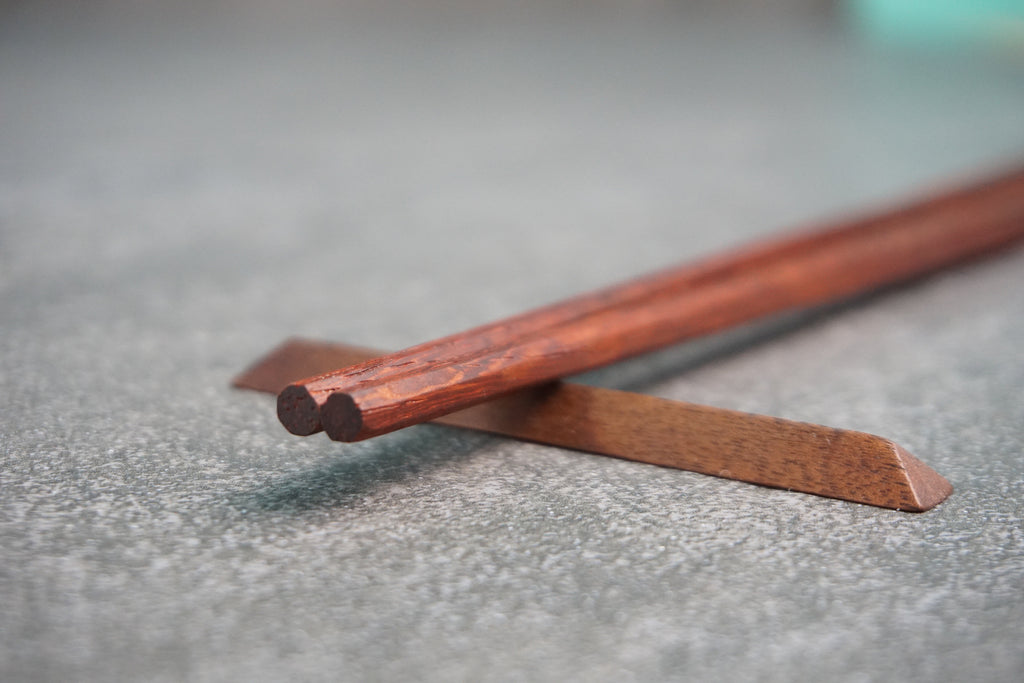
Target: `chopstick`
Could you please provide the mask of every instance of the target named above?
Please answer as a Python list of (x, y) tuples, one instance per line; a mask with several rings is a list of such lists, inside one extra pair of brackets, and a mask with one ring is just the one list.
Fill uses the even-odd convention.
[(603, 290), (375, 360), (303, 380), (284, 389), (278, 397), (278, 417), (292, 433), (309, 434), (323, 427), (334, 440), (357, 441), (435, 418), (529, 386), (572, 375), (703, 334), (707, 334), (779, 312), (828, 303), (907, 280), (997, 250), (1024, 236), (1024, 170), (1018, 170), (977, 184), (933, 196), (898, 209), (820, 229), (786, 236)]
[[(487, 432), (562, 447), (904, 511), (926, 511), (948, 497), (953, 489), (947, 480), (892, 441), (873, 435), (618, 391), (560, 382), (522, 391), (437, 419), (438, 424)], [(380, 354), (369, 349), (292, 338), (263, 357), (232, 381), (235, 386), (274, 394), (296, 379), (335, 367), (359, 363)]]

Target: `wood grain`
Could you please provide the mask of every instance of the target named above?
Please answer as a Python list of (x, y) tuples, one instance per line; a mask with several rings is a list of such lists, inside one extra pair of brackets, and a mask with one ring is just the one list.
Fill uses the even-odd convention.
[[(953, 489), (947, 480), (893, 442), (873, 435), (623, 392), (566, 383), (553, 383), (505, 396), (437, 419), (439, 424), (483, 431), (578, 450), (904, 511), (927, 511), (949, 496)], [(275, 393), (296, 379), (327, 368), (361, 362), (375, 353), (370, 350), (293, 338), (266, 355), (233, 381), (237, 387)]]
[[(441, 340), (371, 362), (307, 379), (289, 386), (278, 396), (278, 416), (293, 433), (308, 434), (324, 427), (331, 438), (346, 441), (361, 440), (444, 415), (513, 391), (578, 373), (703, 334), (715, 332), (774, 313), (826, 303), (904, 281), (1003, 247), (1024, 236), (1024, 169), (970, 187), (958, 189), (875, 216), (770, 241), (645, 280), (603, 290), (601, 295), (585, 295), (587, 313), (570, 316), (575, 298), (541, 311), (560, 310), (554, 325), (544, 314), (534, 329), (529, 312), (508, 328), (526, 333)], [(486, 330), (504, 329), (499, 321)]]
[[(628, 311), (640, 304), (652, 306), (669, 299), (670, 327), (679, 329), (679, 334), (668, 334), (669, 340), (650, 338), (650, 348), (703, 333), (701, 326), (677, 316), (675, 300), (680, 296), (700, 297), (701, 290), (745, 278), (751, 301), (742, 302), (724, 319), (715, 320), (720, 311), (696, 311), (702, 318), (703, 331), (714, 331), (778, 311), (825, 302), (831, 298), (894, 282), (909, 275), (900, 273), (844, 288), (837, 294), (805, 287), (802, 297), (772, 298), (772, 284), (750, 281), (762, 269), (792, 263), (795, 269), (799, 259), (823, 250), (840, 253), (851, 242), (857, 242), (910, 225), (923, 225), (978, 204), (993, 205), (998, 194), (1020, 189), (1020, 172), (942, 193), (890, 211), (747, 246), (690, 264), (675, 267), (460, 333), (305, 380), (283, 390), (278, 401), (278, 416), (289, 431), (302, 436), (322, 430), (321, 410), (332, 394), (365, 389), (384, 397), (380, 384), (413, 374), (412, 385), (424, 385), (421, 375), (426, 369), (446, 367), (449, 374), (462, 372), (456, 366), (462, 363), (470, 377), (481, 364), (481, 355), (492, 354), (489, 364), (503, 365), (506, 350), (516, 344), (564, 325), (580, 324), (594, 329), (593, 317), (620, 309)], [(496, 381), (481, 372), (474, 378), (483, 386), (474, 389), (464, 386), (448, 388), (477, 401), (477, 393), (489, 393)], [(537, 379), (524, 371), (517, 385)], [(423, 409), (424, 402), (413, 396), (408, 404)], [(605, 362), (603, 358), (590, 358), (583, 365)], [(604, 343), (603, 347), (615, 359), (614, 347)], [(441, 400), (432, 404), (438, 409), (449, 409)], [(369, 426), (360, 413), (357, 417), (362, 427)], [(409, 423), (420, 417), (410, 411)], [(375, 410), (368, 404), (355, 410)], [(366, 429), (356, 439), (372, 435)], [(714, 307), (733, 303), (727, 299)], [(790, 281), (790, 290), (801, 285)], [(557, 348), (555, 359), (564, 355)], [(998, 242), (999, 236), (986, 235)]]

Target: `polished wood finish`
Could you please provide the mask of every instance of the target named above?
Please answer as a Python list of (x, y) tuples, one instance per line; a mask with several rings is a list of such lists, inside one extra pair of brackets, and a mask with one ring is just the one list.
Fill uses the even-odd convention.
[[(634, 394), (567, 383), (554, 383), (512, 394), (441, 418), (436, 423), (489, 432), (552, 445), (889, 508), (924, 512), (948, 497), (953, 489), (947, 480), (893, 442), (873, 435)], [(292, 381), (324, 369), (358, 363), (376, 354), (368, 349), (293, 339), (269, 353), (234, 380), (234, 386), (275, 394)]]
[(299, 382), (286, 388), (278, 397), (278, 416), (292, 433), (309, 434), (324, 428), (332, 439), (347, 441), (361, 440), (453, 412), (509, 392), (582, 372), (700, 335), (715, 332), (779, 312), (828, 303), (907, 280), (997, 250), (1024, 236), (1024, 171), (1019, 170), (976, 185), (951, 191), (878, 215), (773, 240), (577, 298), (481, 328), (481, 334), (465, 333)]

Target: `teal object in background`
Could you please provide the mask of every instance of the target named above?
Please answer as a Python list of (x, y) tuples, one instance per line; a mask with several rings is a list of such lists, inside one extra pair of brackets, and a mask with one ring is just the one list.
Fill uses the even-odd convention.
[(1024, 50), (1024, 0), (981, 0), (974, 2), (962, 0), (851, 0), (846, 4), (851, 18), (862, 31), (874, 38), (886, 42), (933, 46), (960, 45), (984, 45)]

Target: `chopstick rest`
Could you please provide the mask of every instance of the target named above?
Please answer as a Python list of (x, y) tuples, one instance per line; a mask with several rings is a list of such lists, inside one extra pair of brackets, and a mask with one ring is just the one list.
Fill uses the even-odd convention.
[[(663, 399), (645, 395), (559, 382), (514, 393), (437, 419), (438, 424), (493, 433), (541, 443), (893, 509), (919, 512), (932, 508), (950, 495), (953, 487), (943, 477), (890, 440), (863, 433)], [(335, 367), (359, 363), (380, 354), (367, 349), (292, 338), (266, 355), (236, 378), (233, 386), (275, 394), (296, 379)]]

